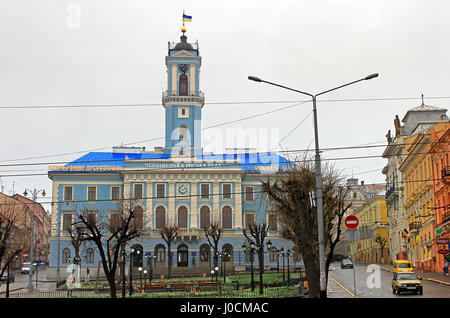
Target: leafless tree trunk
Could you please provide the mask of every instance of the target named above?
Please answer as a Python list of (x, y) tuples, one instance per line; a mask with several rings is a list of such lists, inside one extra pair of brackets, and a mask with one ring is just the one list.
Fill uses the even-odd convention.
[(123, 199), (118, 205), (119, 216), (116, 221), (111, 223), (106, 213), (101, 214), (97, 214), (98, 218), (93, 216), (86, 208), (78, 212), (76, 226), (80, 226), (84, 228), (82, 239), (84, 241), (89, 241), (94, 243), (101, 257), (103, 269), (109, 285), (111, 298), (116, 298), (116, 272), (120, 255), (120, 250), (125, 247), (128, 242), (134, 239), (141, 237), (145, 232), (145, 226), (144, 222), (135, 220), (135, 208), (138, 206), (136, 200)]
[(260, 294), (263, 294), (263, 284), (264, 262), (264, 241), (267, 236), (269, 230), (269, 226), (264, 223), (259, 225), (255, 224), (250, 224), (248, 229), (250, 233), (249, 232), (249, 236), (246, 229), (243, 230), (243, 233), (249, 243), (250, 244), (254, 244), (257, 248), (259, 267), (260, 282), (259, 286)]
[(209, 244), (213, 250), (214, 254), (213, 258), (214, 268), (218, 267), (219, 242), (221, 238), (221, 234), (223, 233), (223, 229), (219, 224), (218, 222), (212, 222), (209, 227), (204, 227), (203, 230), (207, 239)]
[(178, 227), (175, 225), (168, 225), (170, 226), (165, 226), (160, 232), (161, 237), (163, 238), (167, 245), (168, 249), (168, 278), (171, 278), (172, 261), (172, 257), (171, 246), (172, 243), (176, 238), (178, 234)]
[[(273, 176), (262, 184), (262, 188), (271, 200), (272, 208), (278, 212), (281, 225), (281, 234), (284, 238), (293, 242), (302, 256), (304, 262), (309, 289), (309, 297), (320, 298), (320, 273), (318, 243), (317, 209), (315, 205), (315, 201), (311, 199), (311, 194), (315, 192), (315, 169), (313, 163), (306, 156), (301, 160), (292, 160), (299, 163), (292, 163), (289, 171)], [(329, 245), (326, 266), (326, 275), (328, 279), (328, 268), (332, 258), (334, 249), (340, 239), (342, 218), (348, 207), (344, 204), (345, 192), (339, 192), (341, 179), (331, 166), (323, 166), (323, 180), (324, 234)], [(331, 237), (331, 230), (336, 227), (337, 237)]]
[(27, 246), (29, 245), (29, 238), (31, 233), (28, 227), (27, 219), (31, 221), (30, 211), (26, 205), (19, 203), (5, 195), (1, 194), (0, 201), (0, 276), (3, 275), (8, 266), (22, 251), (27, 250)]

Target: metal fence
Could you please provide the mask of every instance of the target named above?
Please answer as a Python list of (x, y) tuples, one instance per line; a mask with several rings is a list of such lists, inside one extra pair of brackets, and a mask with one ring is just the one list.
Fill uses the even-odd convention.
[[(217, 290), (203, 291), (178, 291), (174, 290), (170, 292), (144, 292), (146, 293), (135, 292), (132, 297), (135, 298), (254, 298), (258, 297), (273, 298), (298, 297), (304, 295), (299, 286), (290, 286), (264, 288), (263, 294), (259, 294), (259, 288), (256, 288), (252, 291), (251, 289), (239, 290), (230, 287), (226, 288), (218, 288)], [(105, 289), (96, 292), (91, 290), (73, 290), (71, 293), (65, 290), (59, 291), (34, 292), (24, 293), (13, 293), (9, 295), (9, 298), (100, 298), (110, 298), (110, 291)], [(122, 298), (122, 294), (120, 290), (116, 294), (118, 298)], [(127, 289), (126, 298), (130, 297)]]

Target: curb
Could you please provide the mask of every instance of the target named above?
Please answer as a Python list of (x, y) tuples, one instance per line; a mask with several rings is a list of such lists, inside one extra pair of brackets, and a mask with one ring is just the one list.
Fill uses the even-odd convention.
[[(443, 284), (449, 286), (450, 286), (450, 283), (445, 282), (431, 278), (428, 278), (424, 277), (425, 280), (437, 283)], [(381, 267), (382, 270), (387, 271), (392, 273), (392, 270), (391, 270), (384, 268)]]
[[(24, 289), (24, 287), (18, 287), (20, 288), (10, 289), (9, 291), (11, 294), (11, 292), (19, 290)], [(6, 291), (0, 291), (0, 294), (6, 293)]]

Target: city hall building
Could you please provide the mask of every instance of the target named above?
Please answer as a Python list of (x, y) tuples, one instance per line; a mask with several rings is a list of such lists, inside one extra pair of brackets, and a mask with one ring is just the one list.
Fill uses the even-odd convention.
[[(226, 265), (227, 270), (238, 270), (250, 265), (250, 256), (242, 251), (242, 244), (249, 245), (242, 232), (251, 223), (268, 224), (270, 229), (266, 242), (270, 240), (273, 247), (270, 252), (265, 245), (265, 266), (273, 267), (281, 266), (283, 260), (277, 257), (276, 249), (292, 250), (292, 243), (281, 238), (278, 231), (280, 227), (276, 212), (272, 210), (267, 196), (261, 193), (261, 183), (276, 174), (288, 170), (287, 160), (274, 153), (203, 154), (201, 140), (201, 123), (204, 95), (200, 90), (199, 79), (201, 60), (197, 43), (188, 43), (184, 31), (179, 43), (169, 43), (166, 59), (167, 73), (167, 88), (162, 97), (162, 105), (165, 110), (165, 146), (149, 151), (139, 147), (113, 147), (112, 152), (91, 152), (66, 165), (49, 167), (48, 175), (52, 182), (52, 233), (50, 245), (50, 259), (48, 277), (56, 277), (59, 269), (61, 279), (65, 278), (75, 255), (68, 232), (76, 220), (76, 213), (83, 209), (99, 218), (113, 220), (117, 212), (117, 204), (121, 198), (136, 198), (136, 216), (148, 228), (145, 235), (126, 244), (127, 253), (133, 248), (143, 251), (133, 264), (147, 267), (151, 259), (155, 274), (166, 274), (168, 265), (167, 246), (160, 234), (160, 229), (167, 225), (176, 224), (179, 229), (177, 238), (172, 244), (173, 274), (210, 273), (213, 263), (213, 252), (202, 229), (217, 221), (223, 229), (219, 250), (228, 252), (231, 256)], [(82, 276), (88, 266), (93, 277), (101, 260), (95, 246), (81, 245)], [(291, 267), (294, 260), (291, 255), (290, 261)]]

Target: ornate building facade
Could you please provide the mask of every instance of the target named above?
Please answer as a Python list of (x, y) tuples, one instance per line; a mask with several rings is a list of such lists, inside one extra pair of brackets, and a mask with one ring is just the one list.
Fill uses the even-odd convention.
[[(78, 208), (87, 209), (98, 218), (111, 219), (117, 211), (117, 202), (122, 198), (135, 198), (138, 203), (141, 221), (148, 227), (148, 234), (132, 242), (126, 247), (128, 252), (132, 247), (142, 251), (138, 264), (148, 267), (151, 257), (155, 257), (153, 266), (156, 273), (165, 273), (168, 264), (167, 247), (159, 232), (162, 227), (173, 224), (178, 226), (179, 233), (173, 245), (173, 274), (200, 273), (209, 273), (212, 265), (212, 252), (202, 228), (217, 221), (224, 230), (219, 245), (220, 251), (227, 251), (231, 256), (225, 268), (232, 270), (239, 266), (247, 266), (251, 263), (248, 255), (242, 251), (243, 242), (247, 244), (242, 231), (252, 223), (260, 224), (264, 222), (270, 226), (268, 238), (274, 248), (265, 255), (265, 266), (277, 267), (278, 258), (275, 248), (292, 249), (292, 244), (279, 236), (277, 215), (271, 209), (267, 197), (261, 193), (261, 182), (287, 167), (286, 159), (272, 153), (206, 154), (202, 153), (201, 134), (201, 115), (204, 104), (204, 96), (199, 83), (201, 60), (197, 43), (188, 43), (184, 31), (179, 43), (169, 43), (166, 59), (167, 73), (167, 88), (162, 97), (162, 104), (165, 109), (165, 147), (157, 147), (152, 152), (139, 147), (114, 147), (112, 152), (91, 152), (64, 166), (51, 166), (47, 175), (53, 181), (52, 198), (52, 228), (49, 277), (56, 277), (58, 270), (62, 279), (67, 275), (65, 269), (73, 261), (74, 251), (67, 232), (72, 226)], [(82, 270), (88, 267), (97, 268), (100, 258), (94, 248), (81, 246)]]

